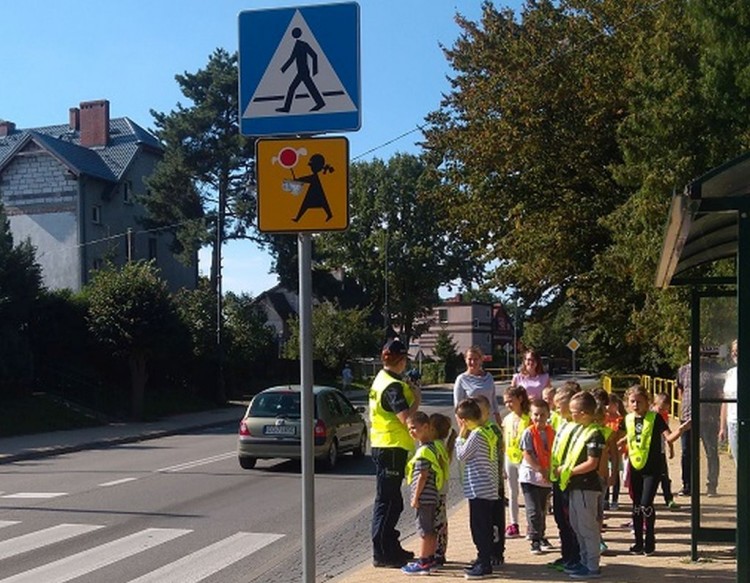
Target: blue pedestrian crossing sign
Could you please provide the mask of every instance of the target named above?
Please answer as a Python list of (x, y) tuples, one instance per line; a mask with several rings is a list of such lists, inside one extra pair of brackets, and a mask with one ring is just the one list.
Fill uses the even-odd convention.
[(358, 130), (361, 126), (359, 24), (359, 5), (355, 2), (346, 3), (245, 11), (239, 14), (239, 109), (241, 134), (248, 136), (295, 135)]

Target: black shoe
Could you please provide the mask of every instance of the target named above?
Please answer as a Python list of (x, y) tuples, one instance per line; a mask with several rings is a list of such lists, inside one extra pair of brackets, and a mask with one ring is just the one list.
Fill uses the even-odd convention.
[(394, 557), (400, 560), (402, 559), (406, 562), (412, 561), (415, 557), (414, 552), (402, 548), (395, 552)]
[(470, 570), (465, 570), (464, 575), (465, 579), (469, 580), (482, 579), (489, 577), (493, 574), (493, 570), (491, 565), (485, 565), (478, 561)]
[(502, 556), (492, 556), (490, 562), (493, 567), (498, 567), (503, 565), (504, 563), (504, 557)]
[(643, 546), (639, 545), (635, 545), (631, 546), (629, 550), (631, 554), (643, 554), (644, 550)]
[(378, 568), (390, 568), (399, 569), (405, 565), (410, 561), (405, 560), (390, 558), (373, 558), (373, 567)]

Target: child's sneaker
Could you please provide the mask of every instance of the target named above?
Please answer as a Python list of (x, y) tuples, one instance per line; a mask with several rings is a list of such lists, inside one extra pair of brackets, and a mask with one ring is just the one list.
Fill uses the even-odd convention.
[(667, 504), (667, 508), (671, 510), (677, 510), (681, 507), (673, 500), (670, 500)]
[(563, 567), (563, 572), (570, 574), (579, 570), (584, 567), (583, 566), (580, 562), (576, 562), (572, 564), (565, 564)]
[(611, 511), (615, 511), (619, 510), (619, 503), (614, 501), (610, 503), (610, 509)]
[(402, 572), (408, 575), (429, 575), (434, 570), (436, 570), (437, 566), (433, 561), (422, 561), (420, 560), (411, 562), (401, 568)]
[(518, 524), (511, 524), (507, 526), (505, 533), (506, 533), (506, 538), (516, 538), (520, 537), (520, 532)]
[(530, 546), (530, 550), (531, 554), (538, 555), (542, 554), (542, 550), (541, 548), (540, 541), (536, 540), (535, 540), (531, 542)]
[(551, 544), (549, 540), (543, 537), (540, 541), (540, 547), (542, 551), (548, 551), (553, 550), (555, 549), (554, 545)]
[(601, 577), (601, 571), (597, 569), (598, 570), (592, 570), (582, 565), (580, 569), (568, 574), (573, 579), (579, 580), (588, 579), (592, 579)]

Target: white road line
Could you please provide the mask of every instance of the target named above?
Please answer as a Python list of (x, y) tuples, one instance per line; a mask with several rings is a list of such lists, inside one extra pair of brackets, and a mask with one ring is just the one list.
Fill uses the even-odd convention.
[(21, 523), (18, 521), (8, 521), (0, 520), (0, 528), (2, 528), (15, 525)]
[(107, 487), (114, 486), (126, 483), (137, 480), (139, 478), (131, 477), (129, 478), (125, 478), (108, 482), (102, 483), (97, 486), (101, 487)]
[(240, 560), (284, 536), (280, 534), (239, 532), (229, 537), (175, 561), (134, 580), (128, 583), (197, 583), (226, 567)]
[(0, 560), (4, 559), (68, 539), (104, 527), (100, 525), (80, 524), (61, 524), (56, 526), (6, 540), (0, 542)]
[(121, 560), (169, 541), (193, 531), (184, 529), (172, 529), (150, 528), (47, 564), (1, 580), (0, 583), (38, 583), (42, 581), (46, 583), (64, 583), (71, 580)]
[(18, 492), (20, 493), (8, 494), (1, 496), (1, 498), (6, 499), (48, 499), (68, 495), (64, 492)]
[(230, 452), (184, 463), (155, 470), (158, 473), (177, 472), (182, 470), (189, 469), (200, 466), (223, 460), (237, 455), (235, 451)]

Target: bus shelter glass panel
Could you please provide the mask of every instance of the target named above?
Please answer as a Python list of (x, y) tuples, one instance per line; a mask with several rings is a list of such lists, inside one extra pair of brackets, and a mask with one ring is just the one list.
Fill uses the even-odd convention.
[[(736, 529), (737, 497), (736, 464), (729, 447), (726, 426), (722, 427), (722, 408), (726, 409), (737, 402), (731, 388), (732, 368), (737, 365), (733, 358), (731, 347), (737, 336), (737, 298), (732, 292), (732, 296), (706, 297), (701, 298), (700, 313), (700, 328), (701, 352), (698, 364), (700, 372), (699, 415), (693, 415), (694, 422), (691, 432), (698, 435), (697, 458), (698, 478), (694, 485), (698, 489), (699, 523), (701, 529)], [(711, 535), (708, 540), (717, 540)]]

